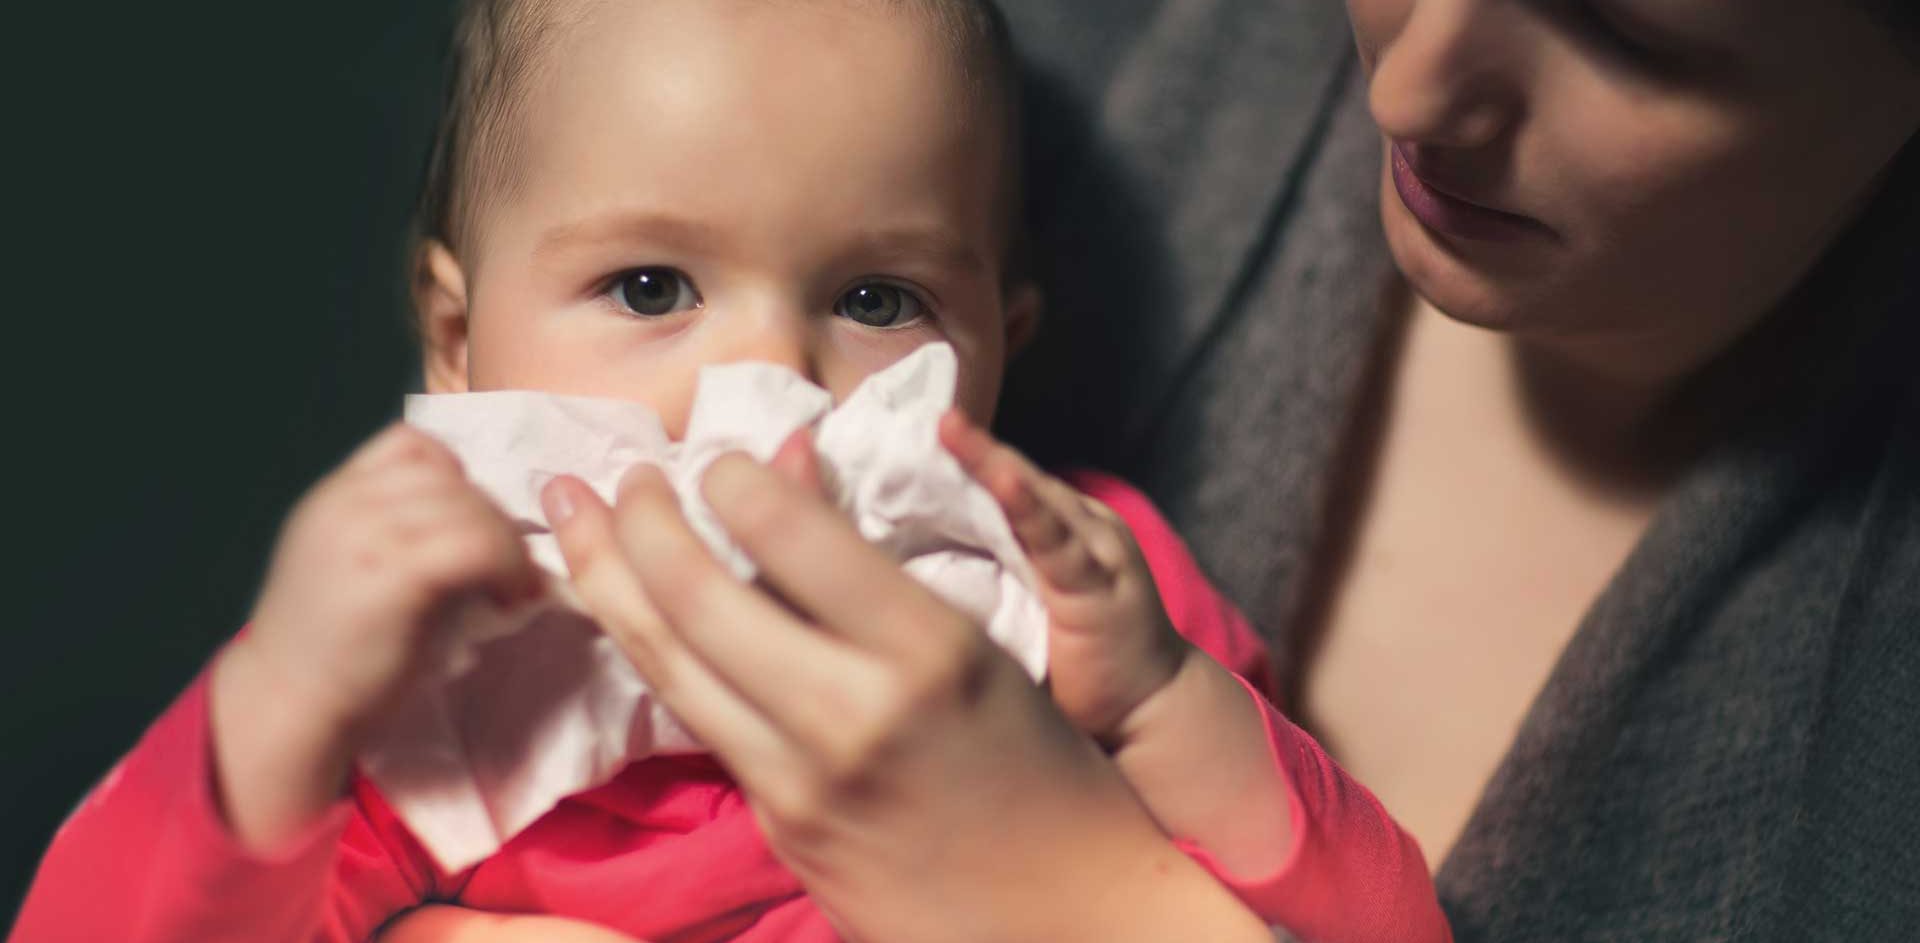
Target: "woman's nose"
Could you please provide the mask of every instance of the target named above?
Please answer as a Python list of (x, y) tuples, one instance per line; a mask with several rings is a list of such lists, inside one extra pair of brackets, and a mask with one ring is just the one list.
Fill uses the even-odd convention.
[(1369, 89), (1369, 107), (1382, 132), (1394, 140), (1430, 146), (1469, 148), (1487, 145), (1502, 137), (1519, 118), (1524, 106), (1524, 46), (1516, 34), (1511, 0), (1415, 0), (1396, 34), (1377, 49)]

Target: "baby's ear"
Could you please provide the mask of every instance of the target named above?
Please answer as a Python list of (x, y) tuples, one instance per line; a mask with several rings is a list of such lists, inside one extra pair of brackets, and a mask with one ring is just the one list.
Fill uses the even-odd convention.
[(424, 386), (427, 393), (457, 393), (469, 390), (467, 368), (469, 329), (468, 300), (464, 271), (450, 249), (442, 241), (428, 239), (416, 254), (412, 282), (412, 295), (422, 349)]
[(1037, 334), (1044, 310), (1044, 297), (1037, 284), (1029, 279), (1021, 279), (1007, 290), (1003, 307), (1006, 357), (1010, 358), (1021, 351)]

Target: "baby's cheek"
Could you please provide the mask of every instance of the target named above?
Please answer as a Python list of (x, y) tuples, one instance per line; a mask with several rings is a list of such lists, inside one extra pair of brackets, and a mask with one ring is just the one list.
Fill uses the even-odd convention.
[(991, 426), (996, 410), (1001, 386), (1000, 372), (997, 368), (990, 376), (977, 376), (962, 372), (956, 396), (955, 406), (976, 424), (984, 428)]
[(643, 346), (623, 337), (579, 342), (537, 342), (532, 338), (491, 337), (474, 341), (469, 367), (470, 388), (474, 391), (517, 390), (644, 403), (657, 413), (670, 436), (678, 439), (684, 431), (701, 362), (697, 351), (684, 351), (671, 342)]
[(959, 372), (955, 405), (970, 419), (983, 428), (991, 426), (1002, 389), (1005, 369), (1005, 356), (1000, 344), (991, 344), (965, 349), (955, 344)]
[(853, 327), (844, 317), (835, 320), (826, 340), (814, 350), (812, 380), (832, 393), (836, 402), (841, 402), (870, 377), (884, 371), (930, 343), (947, 342), (954, 348), (959, 367), (958, 385), (963, 392), (970, 384), (969, 376), (970, 344), (966, 338), (943, 332), (927, 324), (892, 330)]
[(926, 337), (923, 341), (943, 340), (954, 350), (957, 369), (955, 407), (983, 428), (990, 426), (1001, 393), (1007, 357), (1006, 340), (998, 311), (983, 305), (977, 308), (965, 307), (950, 314), (935, 336)]

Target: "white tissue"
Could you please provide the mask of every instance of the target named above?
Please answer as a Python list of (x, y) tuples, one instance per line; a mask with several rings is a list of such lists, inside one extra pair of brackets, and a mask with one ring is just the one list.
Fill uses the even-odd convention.
[(828, 393), (785, 368), (755, 362), (703, 368), (684, 440), (671, 442), (651, 408), (630, 402), (519, 392), (409, 396), (406, 420), (443, 441), (461, 458), (472, 481), (523, 528), (532, 558), (551, 575), (552, 592), (539, 603), (508, 613), (476, 603), (455, 620), (438, 667), (387, 717), (360, 759), (361, 769), (441, 866), (452, 872), (479, 862), (566, 797), (605, 783), (629, 762), (656, 753), (695, 752), (702, 748), (658, 703), (618, 649), (571, 600), (563, 561), (538, 504), (541, 487), (558, 474), (574, 474), (610, 501), (621, 477), (638, 462), (659, 465), (675, 488), (692, 526), (736, 576), (750, 580), (754, 566), (731, 542), (699, 496), (698, 481), (711, 461), (728, 451), (743, 451), (764, 462), (795, 430), (812, 424), (827, 490), (867, 539), (888, 551), (908, 572), (974, 618), (1037, 679), (1045, 669), (1046, 617), (1023, 554), (997, 505), (937, 443), (937, 421), (953, 402), (957, 364), (948, 345), (930, 344), (867, 380), (836, 409)]

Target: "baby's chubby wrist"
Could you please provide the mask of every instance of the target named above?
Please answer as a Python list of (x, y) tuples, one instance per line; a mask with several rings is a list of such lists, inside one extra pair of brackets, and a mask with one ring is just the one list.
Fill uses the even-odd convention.
[(1261, 702), (1239, 678), (1201, 650), (1190, 650), (1174, 676), (1124, 719), (1112, 760), (1168, 835), (1197, 843), (1231, 874), (1264, 876), (1280, 866), (1291, 839), (1292, 799), (1285, 777), (1273, 759)]
[(352, 673), (332, 663), (326, 648), (312, 648), (306, 643), (321, 633), (303, 624), (277, 625), (271, 617), (255, 613), (244, 631), (221, 652), (216, 663), (216, 680), (221, 670), (233, 675), (235, 688), (243, 686), (255, 699), (247, 709), (309, 742), (330, 744), (351, 755), (357, 748), (357, 738), (382, 706), (367, 699), (350, 680)]
[(214, 792), (227, 827), (240, 843), (258, 853), (271, 853), (321, 819), (343, 795), (355, 748), (352, 718), (311, 697), (311, 685), (276, 662), (255, 639), (243, 637), (223, 649), (210, 670), (208, 698)]
[(1215, 672), (1226, 676), (1225, 669), (1195, 646), (1180, 638), (1178, 646), (1170, 651), (1163, 680), (1135, 702), (1111, 727), (1102, 741), (1117, 760), (1142, 745), (1168, 737), (1190, 735), (1193, 721), (1203, 716), (1204, 705), (1212, 700), (1207, 693), (1217, 688), (1219, 679), (1211, 676)]

